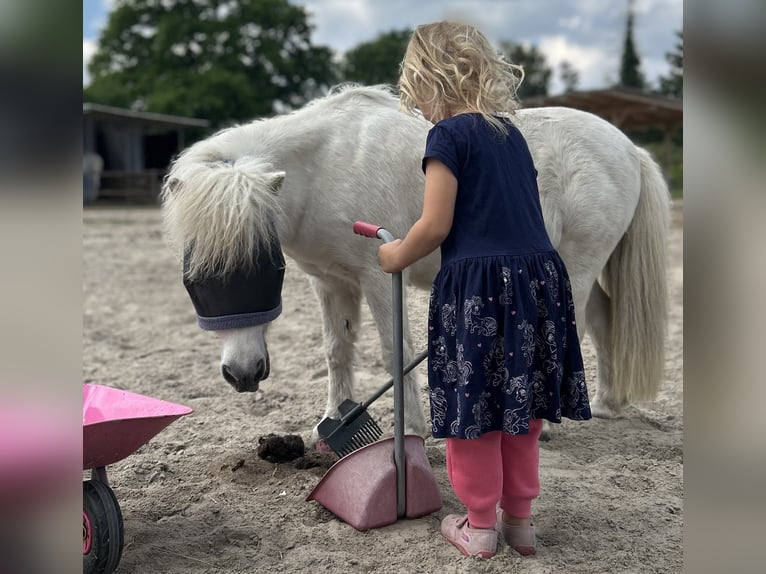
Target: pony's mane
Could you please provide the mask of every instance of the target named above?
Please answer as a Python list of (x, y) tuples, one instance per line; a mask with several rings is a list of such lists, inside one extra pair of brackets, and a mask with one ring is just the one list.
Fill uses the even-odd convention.
[(246, 156), (230, 162), (214, 161), (198, 161), (192, 156), (188, 162), (183, 155), (174, 162), (162, 191), (163, 220), (166, 236), (174, 247), (179, 257), (186, 256), (188, 265), (186, 276), (192, 280), (217, 275), (225, 276), (236, 269), (250, 270), (261, 249), (270, 247), (283, 216), (276, 194), (284, 176), (284, 172), (274, 172), (272, 166), (257, 158)]
[(373, 103), (396, 108), (398, 107), (398, 98), (395, 93), (393, 87), (383, 84), (372, 86), (366, 86), (350, 83), (345, 83), (332, 87), (325, 97), (313, 100), (301, 109), (310, 109), (314, 107), (328, 106), (341, 106), (353, 101), (363, 101), (367, 103)]

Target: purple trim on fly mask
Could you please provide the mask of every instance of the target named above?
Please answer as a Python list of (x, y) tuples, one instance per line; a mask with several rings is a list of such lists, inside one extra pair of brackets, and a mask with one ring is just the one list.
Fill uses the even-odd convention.
[(278, 306), (270, 310), (257, 312), (211, 317), (207, 317), (197, 316), (197, 323), (201, 329), (211, 331), (219, 331), (242, 328), (261, 325), (275, 320), (282, 313), (282, 305), (280, 301)]

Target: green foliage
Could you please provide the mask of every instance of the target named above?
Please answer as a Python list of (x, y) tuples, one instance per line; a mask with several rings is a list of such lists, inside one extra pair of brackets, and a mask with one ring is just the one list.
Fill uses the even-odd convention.
[(639, 89), (644, 89), (646, 84), (643, 74), (640, 67), (640, 59), (634, 45), (633, 34), (633, 28), (634, 18), (631, 6), (628, 13), (625, 38), (620, 71), (620, 85), (627, 87)]
[(365, 85), (387, 84), (394, 85), (398, 83), (400, 70), (399, 66), (403, 58), (407, 46), (413, 30), (405, 29), (397, 31), (392, 31), (382, 34), (376, 39), (370, 42), (360, 44), (346, 53), (341, 66), (341, 76), (344, 81), (359, 83)]
[(669, 172), (667, 175), (671, 197), (674, 199), (679, 199), (683, 198), (683, 165), (682, 161), (673, 162), (669, 167)]
[(659, 77), (659, 92), (663, 94), (679, 98), (683, 98), (683, 31), (677, 31), (676, 34), (678, 41), (674, 52), (670, 52), (666, 54), (666, 61), (670, 64), (671, 68), (668, 76)]
[(525, 78), (518, 91), (518, 97), (521, 99), (534, 96), (543, 96), (548, 95), (548, 88), (552, 72), (551, 68), (547, 64), (544, 55), (533, 45), (528, 47), (508, 41), (500, 43), (500, 50), (509, 62), (523, 67), (525, 72)]
[(626, 132), (631, 140), (638, 145), (647, 149), (662, 168), (673, 198), (681, 198), (683, 194), (683, 129), (679, 128), (671, 134), (669, 142), (665, 143), (663, 131), (654, 129)]
[(214, 126), (274, 114), (276, 105), (297, 108), (319, 94), (325, 87), (337, 81), (329, 48), (312, 46), (310, 39), (311, 30), (304, 8), (290, 5), (287, 0), (118, 0), (98, 43), (98, 49), (89, 66), (92, 82), (84, 91), (84, 100), (129, 108), (209, 119)]
[(674, 141), (668, 148), (663, 144), (651, 144), (646, 147), (657, 160), (661, 160), (661, 164), (666, 163), (664, 166), (664, 172), (672, 197), (675, 199), (683, 197), (683, 148)]

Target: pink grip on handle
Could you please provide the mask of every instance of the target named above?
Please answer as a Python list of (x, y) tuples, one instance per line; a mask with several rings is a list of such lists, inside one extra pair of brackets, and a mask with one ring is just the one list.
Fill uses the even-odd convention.
[(356, 221), (353, 225), (353, 229), (354, 233), (365, 236), (373, 238), (377, 238), (377, 233), (383, 227), (372, 224), (360, 221)]

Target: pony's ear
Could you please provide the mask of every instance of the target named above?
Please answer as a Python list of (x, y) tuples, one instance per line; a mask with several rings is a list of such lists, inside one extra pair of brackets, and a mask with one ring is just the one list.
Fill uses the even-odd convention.
[(278, 195), (285, 178), (287, 172), (281, 171), (276, 172), (272, 172), (267, 175), (268, 181), (268, 185), (269, 189), (274, 195)]
[(181, 183), (179, 179), (172, 177), (166, 177), (164, 185), (168, 192), (172, 193), (176, 192)]

